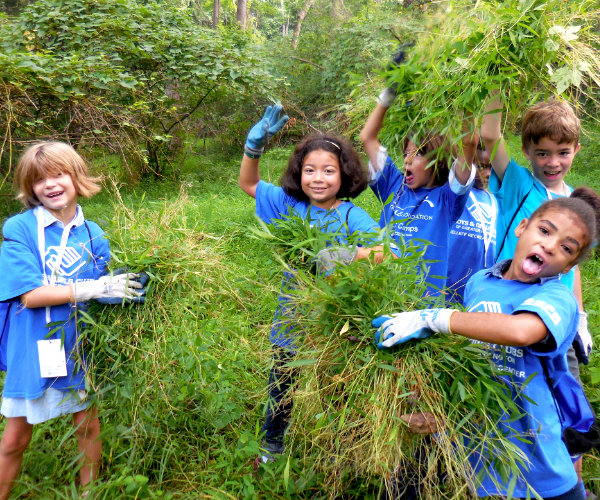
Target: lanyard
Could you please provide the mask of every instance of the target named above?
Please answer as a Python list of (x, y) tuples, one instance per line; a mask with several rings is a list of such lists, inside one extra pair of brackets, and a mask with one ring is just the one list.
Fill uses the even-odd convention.
[[(77, 216), (70, 222), (64, 226), (60, 244), (55, 263), (55, 267), (50, 277), (47, 276), (46, 271), (46, 267), (45, 256), (46, 252), (45, 237), (44, 212), (43, 207), (39, 206), (34, 209), (34, 211), (38, 226), (38, 249), (42, 268), (43, 278), (43, 285), (55, 285), (57, 276), (59, 273), (71, 228), (74, 226), (77, 219)], [(50, 310), (50, 306), (46, 306), (46, 319), (47, 323), (51, 323)]]
[(487, 194), (490, 198), (491, 212), (489, 224), (486, 223), (485, 211), (482, 206), (476, 198), (472, 191), (470, 191), (469, 196), (475, 207), (473, 212), (474, 218), (480, 222), (482, 232), (484, 241), (484, 262), (487, 263), (487, 258), (488, 250), (490, 246), (495, 229), (497, 213), (497, 208), (495, 196)]

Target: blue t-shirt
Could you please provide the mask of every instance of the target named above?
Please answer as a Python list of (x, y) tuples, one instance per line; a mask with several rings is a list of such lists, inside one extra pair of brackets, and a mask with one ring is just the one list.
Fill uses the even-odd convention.
[[(50, 320), (55, 326), (48, 328), (46, 307), (34, 308), (25, 308), (20, 299), (20, 295), (44, 285), (42, 265), (38, 243), (38, 223), (33, 209), (6, 219), (3, 229), (4, 240), (0, 249), (0, 273), (3, 277), (3, 285), (0, 291), (0, 301), (10, 302), (8, 332), (4, 332), (2, 340), (6, 359), (6, 374), (3, 397), (34, 399), (40, 397), (48, 387), (64, 391), (85, 388), (84, 374), (81, 369), (75, 370), (78, 355), (75, 307), (71, 303), (49, 307)], [(62, 223), (48, 221), (48, 212), (44, 229), (45, 245), (44, 265), (46, 276), (56, 275), (56, 285), (63, 285), (81, 281), (97, 279), (104, 274), (110, 257), (109, 245), (100, 228), (95, 223), (81, 219), (81, 224), (70, 228), (61, 267), (57, 270), (55, 266), (63, 232)], [(37, 341), (45, 339), (60, 339), (63, 334), (67, 366), (67, 376), (54, 378), (41, 378)], [(57, 325), (61, 325), (54, 334), (48, 335)]]
[[(256, 213), (265, 223), (274, 223), (278, 220), (290, 215), (290, 208), (305, 219), (310, 208), (311, 222), (318, 225), (325, 230), (338, 235), (345, 235), (345, 240), (338, 243), (346, 243), (349, 236), (378, 231), (377, 223), (362, 209), (347, 201), (343, 202), (340, 206), (333, 210), (328, 211), (311, 205), (308, 201), (299, 200), (286, 194), (282, 188), (260, 180), (256, 192)], [(294, 350), (295, 330), (297, 326), (288, 320), (293, 314), (290, 307), (287, 292), (293, 285), (293, 276), (286, 271), (270, 336), (271, 342), (289, 350)]]
[(447, 285), (450, 290), (449, 302), (462, 303), (462, 298), (467, 281), (477, 271), (491, 267), (495, 261), (496, 223), (498, 209), (495, 197), (485, 190), (472, 188), (465, 208), (459, 219), (454, 223), (450, 231), (449, 243), (448, 274)]
[[(497, 197), (499, 209), (497, 229), (496, 261), (512, 258), (516, 248), (517, 238), (514, 231), (523, 218), (529, 218), (538, 207), (547, 200), (564, 197), (560, 194), (552, 193), (527, 169), (519, 165), (512, 158), (506, 169), (502, 182), (501, 182), (493, 169), (490, 176), (489, 185), (490, 192)], [(561, 276), (561, 281), (572, 290), (574, 282), (574, 267), (566, 274)], [(507, 227), (523, 199), (524, 201), (509, 227)]]
[[(515, 421), (500, 424), (500, 428), (520, 448), (532, 464), (521, 468), (528, 484), (540, 495), (545, 498), (563, 494), (575, 486), (577, 478), (570, 456), (562, 439), (562, 425), (540, 359), (545, 358), (550, 378), (558, 382), (564, 377), (572, 377), (567, 367), (565, 355), (577, 331), (578, 319), (577, 303), (568, 288), (555, 277), (543, 279), (533, 284), (503, 279), (502, 274), (511, 262), (506, 260), (496, 264), (493, 268), (479, 272), (469, 280), (465, 290), (465, 305), (469, 311), (477, 311), (513, 314), (526, 311), (537, 314), (545, 324), (549, 333), (545, 341), (525, 347), (506, 346), (481, 343), (487, 346), (492, 359), (501, 372), (506, 373), (502, 377), (509, 386), (522, 388), (523, 383), (532, 375), (524, 390), (526, 398), (519, 395), (517, 390), (513, 389), (513, 397), (525, 415)], [(510, 479), (505, 484), (494, 469), (490, 468), (477, 491), (479, 496), (506, 495)], [(526, 484), (519, 479), (512, 494), (515, 498), (525, 498), (528, 492)], [(472, 463), (477, 471), (482, 465), (477, 463), (477, 456), (472, 456)], [(517, 437), (524, 437), (532, 443), (524, 442)], [(495, 486), (492, 477), (502, 486)]]
[(467, 202), (470, 185), (462, 186), (454, 179), (455, 193), (448, 182), (440, 187), (411, 189), (404, 183), (404, 175), (396, 166), (388, 155), (375, 181), (370, 184), (375, 195), (385, 204), (379, 221), (382, 228), (392, 223), (390, 236), (403, 247), (402, 241), (417, 240), (426, 246), (424, 257), (428, 267), (425, 279), (429, 285), (427, 293), (433, 296), (438, 295), (445, 286), (448, 266), (448, 244), (450, 227), (460, 216)]

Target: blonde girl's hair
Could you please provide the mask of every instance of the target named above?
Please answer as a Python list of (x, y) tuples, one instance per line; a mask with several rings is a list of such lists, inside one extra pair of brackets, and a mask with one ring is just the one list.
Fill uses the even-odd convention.
[(17, 192), (17, 197), (27, 208), (33, 208), (41, 204), (33, 192), (33, 186), (39, 180), (47, 176), (61, 173), (70, 175), (78, 195), (89, 198), (100, 191), (100, 178), (94, 178), (89, 175), (86, 163), (73, 147), (63, 142), (45, 141), (31, 145), (22, 155), (16, 168), (14, 181)]

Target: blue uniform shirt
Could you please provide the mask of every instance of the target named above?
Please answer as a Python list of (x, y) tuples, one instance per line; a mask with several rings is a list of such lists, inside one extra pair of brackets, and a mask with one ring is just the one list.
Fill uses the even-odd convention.
[[(302, 217), (306, 218), (309, 208), (312, 222), (335, 234), (344, 234), (348, 236), (363, 233), (372, 233), (378, 230), (377, 224), (365, 211), (348, 201), (344, 202), (337, 208), (329, 211), (312, 206), (307, 201), (299, 200), (286, 194), (281, 188), (260, 180), (256, 192), (256, 213), (265, 223), (273, 223), (290, 215), (291, 208)], [(270, 336), (271, 342), (289, 350), (294, 350), (294, 342), (296, 325), (289, 321), (289, 317), (293, 314), (289, 306), (285, 289), (293, 286), (293, 276), (286, 272)], [(343, 244), (348, 240), (338, 242)]]
[(450, 302), (462, 303), (462, 298), (467, 281), (477, 271), (491, 267), (495, 261), (496, 223), (498, 209), (495, 197), (485, 190), (472, 188), (465, 208), (459, 219), (455, 222), (450, 230), (448, 260), (448, 275), (447, 284), (450, 291)]
[[(517, 238), (514, 231), (522, 219), (529, 218), (540, 205), (549, 199), (560, 198), (564, 196), (549, 191), (529, 170), (519, 165), (512, 159), (506, 169), (502, 182), (498, 178), (493, 169), (490, 176), (489, 185), (490, 192), (495, 195), (498, 201), (499, 211), (497, 229), (496, 261), (512, 258), (516, 248)], [(561, 276), (561, 281), (572, 290), (574, 282), (574, 267), (565, 275)], [(524, 201), (509, 227), (508, 226), (517, 208)], [(506, 240), (502, 245), (505, 234)]]
[[(562, 438), (562, 427), (552, 394), (545, 378), (540, 358), (545, 357), (550, 378), (558, 382), (563, 377), (572, 377), (567, 368), (565, 355), (576, 333), (578, 321), (577, 303), (569, 289), (555, 277), (543, 279), (533, 284), (503, 279), (502, 274), (511, 262), (506, 260), (496, 264), (493, 268), (479, 272), (469, 280), (465, 292), (465, 305), (470, 312), (477, 311), (511, 314), (530, 312), (538, 315), (547, 327), (549, 336), (542, 342), (525, 347), (505, 346), (493, 344), (486, 344), (493, 362), (497, 365), (508, 385), (522, 389), (522, 385), (529, 377), (533, 376), (523, 390), (528, 399), (518, 395), (518, 391), (514, 389), (513, 396), (523, 410), (524, 416), (518, 420), (500, 424), (500, 427), (523, 452), (532, 464), (522, 468), (524, 476), (531, 487), (544, 498), (556, 496), (565, 493), (575, 486), (577, 478), (571, 459)], [(479, 496), (495, 495), (506, 496), (510, 479), (505, 484), (494, 469), (490, 468), (477, 491)], [(518, 480), (512, 495), (517, 498), (525, 498), (528, 492), (526, 483)], [(472, 463), (477, 470), (481, 465), (477, 463), (477, 456), (472, 456)], [(517, 439), (524, 435), (531, 443)], [(493, 476), (501, 486), (494, 485)]]
[[(40, 397), (48, 387), (60, 390), (85, 389), (83, 370), (74, 371), (77, 357), (77, 333), (74, 315), (75, 309), (72, 303), (49, 307), (51, 321), (62, 326), (53, 335), (48, 335), (46, 308), (25, 308), (20, 300), (21, 295), (43, 285), (43, 272), (38, 243), (37, 220), (32, 209), (7, 219), (2, 229), (4, 240), (0, 249), (0, 274), (3, 278), (3, 284), (0, 290), (0, 301), (10, 302), (8, 331), (2, 335), (2, 349), (5, 353), (6, 375), (3, 393), (4, 397), (34, 399)], [(45, 253), (43, 260), (47, 277), (56, 272), (56, 284), (61, 285), (98, 278), (104, 273), (110, 257), (109, 245), (101, 230), (94, 222), (84, 221), (81, 210), (78, 206), (78, 216), (81, 223), (71, 228), (60, 269), (55, 269), (56, 256), (63, 232), (63, 225), (45, 211)], [(60, 338), (64, 334), (64, 344), (67, 361), (67, 377), (41, 378), (38, 353), (37, 341), (47, 338)]]
[[(411, 190), (404, 182), (404, 175), (396, 166), (391, 158), (386, 154), (385, 160), (378, 170), (376, 178), (372, 180), (370, 185), (378, 199), (385, 203), (380, 220), (380, 226), (385, 228), (388, 224), (393, 223), (391, 236), (396, 242), (413, 240), (417, 240), (426, 246), (424, 258), (428, 261), (427, 265), (426, 282), (431, 285), (428, 289), (429, 295), (438, 295), (445, 286), (448, 273), (448, 245), (450, 226), (458, 220), (466, 205), (474, 173), (465, 187), (459, 184), (452, 171), (448, 183), (438, 187)], [(379, 152), (386, 152), (383, 146)]]

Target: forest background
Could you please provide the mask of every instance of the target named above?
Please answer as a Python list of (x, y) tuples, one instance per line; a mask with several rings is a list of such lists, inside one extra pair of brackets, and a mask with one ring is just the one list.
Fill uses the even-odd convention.
[[(245, 134), (270, 102), (280, 101), (291, 118), (285, 130), (271, 142), (261, 162), (261, 177), (276, 183), (294, 144), (308, 132), (333, 131), (354, 141), (387, 77), (395, 81), (411, 105), (393, 108), (383, 134), (396, 153), (408, 128), (423, 127), (434, 119), (440, 128), (456, 132), (462, 112), (478, 116), (490, 90), (501, 88), (509, 110), (506, 128), (511, 152), (522, 164), (517, 120), (525, 105), (551, 94), (563, 95), (576, 105), (583, 120), (582, 148), (567, 181), (600, 189), (596, 168), (600, 154), (598, 114), (598, 6), (596, 2), (519, 1), (491, 2), (449, 2), (365, 0), (140, 1), (128, 0), (3, 0), (0, 23), (0, 221), (23, 208), (14, 199), (11, 180), (20, 152), (35, 140), (50, 138), (71, 142), (105, 180), (103, 192), (83, 204), (87, 218), (99, 222), (112, 242), (114, 268), (124, 264), (147, 271), (155, 278), (145, 307), (93, 308), (88, 337), (93, 375), (89, 386), (99, 397), (104, 446), (103, 470), (93, 498), (244, 498), (331, 497), (326, 478), (298, 451), (254, 473), (252, 465), (258, 453), (270, 353), (268, 334), (281, 277), (281, 266), (269, 242), (254, 237), (254, 202), (236, 186)], [(77, 498), (75, 441), (67, 420), (37, 425), (15, 491), (15, 498)], [(595, 257), (582, 266), (584, 298), (596, 344), (600, 346), (599, 262)], [(600, 352), (596, 348), (582, 374), (591, 403), (600, 412)], [(414, 60), (404, 71), (383, 73), (398, 43), (417, 40)], [(346, 483), (346, 497), (374, 497), (379, 490), (377, 480), (356, 477)], [(586, 455), (584, 471), (586, 483), (600, 496), (600, 454)], [(377, 220), (381, 207), (367, 191), (356, 200)]]

